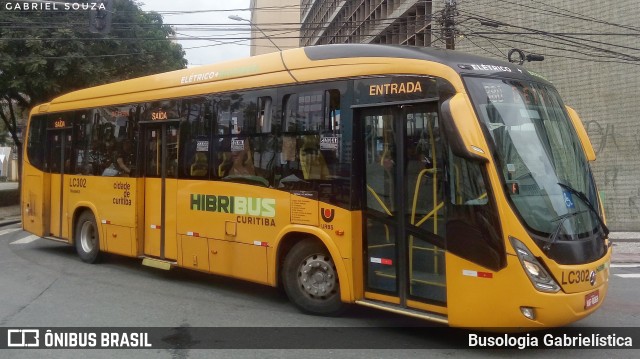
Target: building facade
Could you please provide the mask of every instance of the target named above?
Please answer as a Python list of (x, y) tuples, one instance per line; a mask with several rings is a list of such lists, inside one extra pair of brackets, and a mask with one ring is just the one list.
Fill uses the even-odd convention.
[(300, 46), (308, 46), (321, 44), (344, 43), (371, 43), (398, 44), (418, 46), (430, 46), (433, 39), (432, 32), (432, 2), (422, 0), (371, 0), (355, 1), (333, 0), (301, 0), (300, 15), (302, 24), (300, 32), (301, 36)]
[[(504, 60), (512, 49), (519, 49), (525, 54), (543, 55), (545, 59), (539, 62), (526, 62), (524, 66), (543, 75), (555, 85), (567, 104), (578, 112), (588, 132), (597, 155), (597, 160), (592, 166), (611, 229), (619, 231), (640, 231), (640, 161), (636, 152), (640, 145), (640, 122), (636, 117), (640, 110), (640, 102), (634, 99), (640, 80), (640, 27), (634, 25), (640, 16), (640, 8), (635, 0), (621, 0), (608, 5), (598, 2), (586, 2), (578, 0), (541, 0), (534, 3), (528, 0), (485, 0), (471, 1), (439, 0), (435, 1), (415, 0), (301, 0), (296, 3), (300, 24), (299, 46), (338, 43), (379, 43), (424, 46), (452, 47), (446, 40), (450, 33), (457, 50)], [(254, 12), (257, 21), (261, 15), (259, 10)]]
[(11, 147), (0, 147), (0, 182), (9, 181), (18, 181), (18, 167), (17, 156), (15, 152)]
[(281, 49), (299, 48), (300, 24), (300, 18), (299, 14), (300, 0), (251, 0), (250, 4), (251, 12), (251, 21), (253, 24), (251, 31), (251, 46), (250, 55), (253, 56), (278, 51), (277, 46)]

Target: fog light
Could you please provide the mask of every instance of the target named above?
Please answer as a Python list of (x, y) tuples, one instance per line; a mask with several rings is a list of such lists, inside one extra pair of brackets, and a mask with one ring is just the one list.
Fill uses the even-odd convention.
[(534, 308), (528, 307), (520, 307), (520, 309), (523, 315), (527, 318), (533, 320), (535, 320), (535, 312)]

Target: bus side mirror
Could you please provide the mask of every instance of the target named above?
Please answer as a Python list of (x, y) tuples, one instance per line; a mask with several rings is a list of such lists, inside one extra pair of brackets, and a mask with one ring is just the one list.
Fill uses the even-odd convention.
[(592, 162), (596, 160), (596, 155), (591, 142), (589, 138), (586, 130), (579, 116), (575, 110), (569, 106), (565, 106), (570, 118), (579, 138), (583, 148), (585, 152), (586, 157), (589, 162)]
[(457, 94), (451, 98), (444, 101), (441, 107), (442, 126), (452, 152), (455, 156), (469, 160), (484, 162), (489, 162), (489, 153), (486, 147), (481, 128), (464, 94)]

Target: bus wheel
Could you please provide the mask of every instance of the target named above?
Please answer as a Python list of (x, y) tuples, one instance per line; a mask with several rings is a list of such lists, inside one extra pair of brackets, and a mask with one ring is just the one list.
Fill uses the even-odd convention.
[(91, 212), (85, 211), (78, 217), (75, 228), (74, 237), (75, 246), (78, 254), (81, 260), (87, 263), (95, 263), (99, 261), (100, 257), (99, 238), (99, 234), (95, 218)]
[(290, 300), (303, 311), (311, 314), (322, 315), (335, 315), (342, 311), (344, 305), (341, 301), (338, 277), (335, 265), (328, 251), (321, 243), (311, 240), (303, 240), (292, 247), (285, 259), (282, 270), (284, 288)]

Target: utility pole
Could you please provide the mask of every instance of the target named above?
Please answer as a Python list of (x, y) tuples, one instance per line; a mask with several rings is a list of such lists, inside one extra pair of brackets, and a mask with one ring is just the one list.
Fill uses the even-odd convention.
[(113, 10), (113, 4), (114, 0), (100, 0), (95, 2), (96, 9), (90, 11), (90, 15), (89, 30), (92, 33), (103, 34), (108, 34), (111, 30), (111, 25)]
[(443, 12), (442, 26), (442, 35), (446, 45), (446, 49), (455, 50), (455, 25), (456, 5), (456, 0), (444, 0), (445, 4)]

